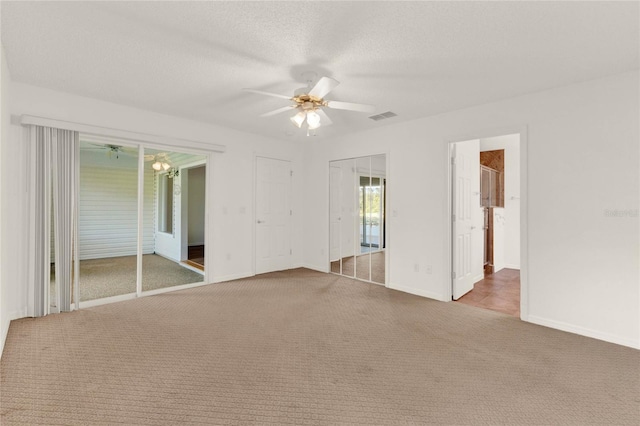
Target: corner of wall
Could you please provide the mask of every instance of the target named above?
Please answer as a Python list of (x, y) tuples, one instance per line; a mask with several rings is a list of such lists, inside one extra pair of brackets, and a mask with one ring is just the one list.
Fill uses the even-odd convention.
[[(0, 187), (2, 189), (2, 180), (1, 176), (3, 158), (2, 154), (4, 150), (3, 148), (8, 131), (7, 127), (8, 121), (5, 117), (9, 118), (9, 112), (7, 108), (8, 100), (8, 94), (7, 92), (9, 80), (9, 75), (4, 48), (0, 42)], [(4, 283), (2, 279), (2, 274), (0, 273), (0, 358), (2, 354), (9, 326), (9, 322), (6, 318), (6, 314), (4, 290)], [(3, 240), (1, 231), (2, 227), (2, 204), (1, 194), (5, 193), (0, 189), (0, 270), (2, 271), (4, 263), (2, 257), (2, 252)]]

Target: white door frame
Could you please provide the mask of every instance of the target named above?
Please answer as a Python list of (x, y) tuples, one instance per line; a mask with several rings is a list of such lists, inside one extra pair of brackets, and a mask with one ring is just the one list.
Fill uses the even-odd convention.
[(446, 156), (446, 176), (445, 180), (447, 201), (444, 206), (444, 212), (445, 222), (449, 224), (448, 231), (445, 236), (445, 259), (444, 272), (443, 289), (444, 301), (451, 301), (452, 291), (452, 280), (453, 262), (452, 249), (453, 245), (452, 238), (452, 184), (451, 180), (452, 172), (451, 158), (452, 144), (458, 142), (475, 139), (480, 139), (512, 134), (518, 134), (520, 138), (520, 318), (524, 321), (528, 321), (529, 307), (528, 223), (528, 130), (527, 125), (494, 129), (480, 130), (475, 133), (451, 137), (445, 140), (446, 146), (445, 152)]

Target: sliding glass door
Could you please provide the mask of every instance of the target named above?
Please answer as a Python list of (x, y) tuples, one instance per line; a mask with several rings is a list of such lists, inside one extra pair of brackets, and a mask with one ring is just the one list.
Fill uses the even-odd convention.
[[(97, 138), (80, 135), (80, 150), (79, 218), (78, 222), (80, 271), (79, 276), (80, 303), (113, 297), (134, 297), (142, 292), (159, 292), (166, 288), (203, 282), (205, 266), (205, 220), (207, 155), (148, 148), (111, 141), (106, 143)], [(51, 302), (56, 303), (55, 273), (52, 268)]]
[(205, 247), (204, 243), (206, 187), (206, 156), (181, 152), (153, 149), (144, 149), (145, 201), (143, 215), (143, 228), (154, 238), (144, 245), (142, 261), (142, 291), (151, 291), (169, 287), (202, 282), (204, 278), (204, 269)]
[(80, 301), (87, 301), (136, 293), (138, 230), (138, 147), (119, 144), (107, 144), (87, 141), (80, 139), (80, 151), (79, 219), (78, 224), (80, 269), (79, 282)]

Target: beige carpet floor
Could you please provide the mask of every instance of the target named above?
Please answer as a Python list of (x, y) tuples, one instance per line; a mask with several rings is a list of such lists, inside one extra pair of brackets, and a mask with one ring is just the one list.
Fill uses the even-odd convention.
[[(80, 273), (79, 286), (81, 302), (91, 300), (136, 292), (136, 279), (137, 261), (136, 256), (111, 257), (110, 258), (86, 260), (80, 261)], [(203, 281), (203, 275), (197, 273), (159, 255), (151, 254), (143, 256), (142, 267), (142, 290), (146, 291), (173, 286), (194, 283)]]
[(0, 418), (2, 425), (65, 424), (75, 425), (120, 424), (155, 425), (199, 424), (382, 425), (412, 424), (485, 425), (638, 425), (640, 410), (640, 351), (526, 323), (504, 314), (455, 303), (438, 302), (336, 275), (298, 269), (90, 308), (74, 312), (12, 322), (0, 368)]

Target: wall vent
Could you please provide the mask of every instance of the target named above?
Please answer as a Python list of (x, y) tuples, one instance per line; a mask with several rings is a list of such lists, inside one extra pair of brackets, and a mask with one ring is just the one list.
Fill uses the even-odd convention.
[(371, 116), (369, 118), (375, 121), (379, 121), (381, 120), (390, 118), (398, 116), (397, 115), (397, 114), (391, 111), (388, 111), (383, 113)]

